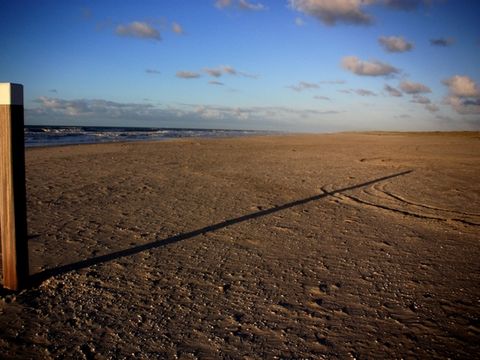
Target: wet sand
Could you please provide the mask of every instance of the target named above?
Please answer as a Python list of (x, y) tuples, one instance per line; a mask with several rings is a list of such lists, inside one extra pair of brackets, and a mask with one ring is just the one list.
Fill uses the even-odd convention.
[(29, 149), (26, 154), (30, 264), (33, 287), (16, 295), (2, 291), (0, 306), (0, 352), (3, 358), (49, 359), (168, 358), (192, 359), (201, 358), (476, 358), (480, 352), (480, 133), (444, 133), (424, 134), (372, 133), (358, 134), (313, 135), (73, 146), (56, 148)]

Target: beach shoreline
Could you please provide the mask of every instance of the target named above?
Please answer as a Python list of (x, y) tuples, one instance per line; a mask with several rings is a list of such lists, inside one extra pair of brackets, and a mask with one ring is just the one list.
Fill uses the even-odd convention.
[(123, 142), (55, 147), (29, 148), (26, 152), (27, 198), (31, 274), (37, 274), (38, 285), (0, 302), (1, 324), (0, 351), (8, 358), (23, 357), (40, 358), (72, 357), (101, 358), (135, 357), (144, 358), (290, 358), (473, 357), (480, 349), (479, 305), (480, 210), (480, 132), (444, 133), (365, 132), (357, 133), (268, 135), (216, 139), (192, 138), (158, 142)]

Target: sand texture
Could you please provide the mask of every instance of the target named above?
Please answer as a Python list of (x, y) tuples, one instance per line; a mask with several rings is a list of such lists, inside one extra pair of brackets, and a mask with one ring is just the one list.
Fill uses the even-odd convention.
[(164, 358), (180, 359), (363, 358), (479, 358), (480, 345), (480, 134), (400, 134), (360, 134), (313, 135), (75, 146), (28, 150), (26, 155), (30, 260), (33, 287), (18, 294), (3, 293), (0, 303), (0, 352), (2, 358), (141, 359)]

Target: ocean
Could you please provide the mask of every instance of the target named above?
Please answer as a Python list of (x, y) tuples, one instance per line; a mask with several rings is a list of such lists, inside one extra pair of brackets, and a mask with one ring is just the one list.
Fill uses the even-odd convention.
[(156, 128), (132, 127), (97, 127), (75, 126), (35, 126), (27, 125), (24, 129), (26, 147), (51, 146), (104, 143), (111, 142), (152, 141), (170, 140), (169, 139), (196, 137), (205, 138), (218, 138), (273, 134), (275, 132), (267, 131), (239, 130), (209, 129)]

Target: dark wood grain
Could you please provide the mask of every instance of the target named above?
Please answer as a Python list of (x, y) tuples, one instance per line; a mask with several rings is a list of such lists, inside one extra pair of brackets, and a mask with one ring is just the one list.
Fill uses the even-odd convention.
[(0, 216), (0, 235), (2, 244), (3, 286), (8, 289), (18, 290), (27, 286), (29, 271), (26, 213), (25, 172), (24, 137), (24, 110), (22, 105), (0, 105), (0, 205), (1, 209)]

